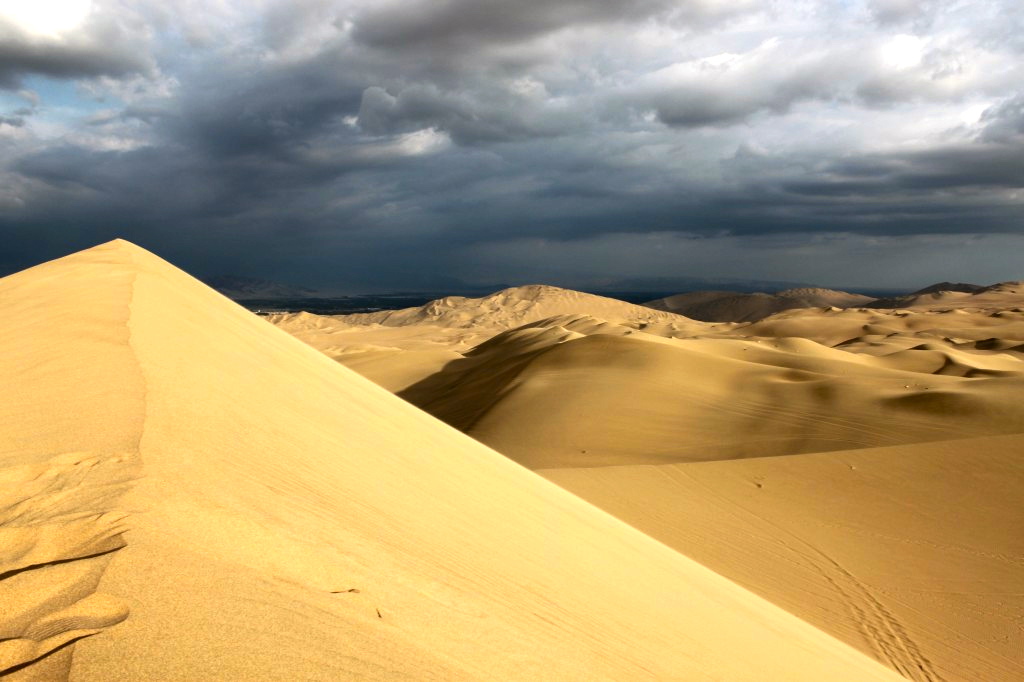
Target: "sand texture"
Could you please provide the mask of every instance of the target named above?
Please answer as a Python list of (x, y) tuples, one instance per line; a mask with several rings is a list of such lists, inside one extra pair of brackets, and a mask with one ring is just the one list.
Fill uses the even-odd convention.
[(545, 471), (547, 477), (662, 541), (886, 663), (912, 681), (1024, 680), (1024, 531), (1024, 437), (1015, 435), (819, 454), (683, 465), (612, 467)]
[(11, 679), (134, 680), (458, 679), (575, 680), (899, 680), (890, 668), (465, 436), (236, 305), (150, 253), (118, 240), (0, 280), (2, 375), (0, 459), (2, 556), (0, 670)]

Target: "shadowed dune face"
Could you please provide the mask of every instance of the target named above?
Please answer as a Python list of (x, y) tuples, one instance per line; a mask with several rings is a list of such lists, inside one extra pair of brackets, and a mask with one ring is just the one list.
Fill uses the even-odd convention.
[(1014, 358), (957, 355), (960, 364), (932, 358), (933, 350), (895, 361), (833, 350), (810, 342), (752, 342), (735, 339), (665, 339), (622, 327), (590, 325), (590, 336), (556, 325), (557, 319), (498, 336), (445, 368), (400, 392), (403, 398), (531, 468), (679, 462), (780, 455), (917, 442), (1024, 430), (1024, 405), (1014, 398), (1024, 392), (1024, 363)]
[(680, 294), (649, 302), (644, 305), (655, 309), (677, 313), (698, 320), (710, 322), (754, 322), (784, 310), (807, 308), (838, 307), (844, 308), (867, 305), (875, 299), (863, 295), (818, 288), (800, 288), (781, 291), (775, 294), (757, 293), (743, 293), (719, 291), (703, 291)]
[(244, 310), (152, 255), (125, 242), (115, 242), (0, 280), (2, 383), (0, 480), (19, 484), (2, 517), (5, 605), (17, 604), (18, 617), (2, 619), (9, 637), (0, 644), (1, 661), (23, 679), (125, 680), (148, 679), (491, 679), (898, 680), (891, 670), (446, 426)]

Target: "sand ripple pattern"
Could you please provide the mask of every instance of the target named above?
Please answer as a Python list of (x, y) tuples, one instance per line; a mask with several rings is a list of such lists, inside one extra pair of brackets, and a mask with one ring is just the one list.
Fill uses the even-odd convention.
[(119, 623), (129, 616), (124, 600), (96, 591), (103, 573), (114, 552), (124, 547), (125, 513), (116, 509), (116, 502), (134, 476), (134, 457), (75, 452), (62, 454), (42, 462), (35, 458), (17, 463), (18, 457), (5, 458), (15, 464), (0, 470), (0, 677), (12, 680), (45, 680), (68, 679), (73, 643)]

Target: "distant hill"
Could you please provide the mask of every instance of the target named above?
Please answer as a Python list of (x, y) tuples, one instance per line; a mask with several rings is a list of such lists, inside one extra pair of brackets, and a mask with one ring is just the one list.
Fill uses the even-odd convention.
[(558, 315), (571, 314), (588, 314), (619, 323), (686, 322), (675, 314), (596, 295), (545, 285), (527, 285), (502, 290), (480, 298), (468, 298), (460, 296), (448, 296), (414, 308), (347, 315), (344, 320), (351, 324), (377, 324), (393, 327), (421, 324), (441, 325), (455, 328), (488, 327), (507, 329)]
[(960, 283), (943, 282), (934, 284), (911, 293), (910, 295), (921, 295), (946, 291), (970, 293), (976, 293), (990, 287), (967, 283)]
[(230, 275), (221, 275), (207, 278), (204, 283), (222, 294), (234, 300), (259, 299), (297, 298), (312, 297), (318, 294), (316, 290), (301, 286), (256, 278)]
[(684, 293), (648, 302), (643, 304), (654, 309), (683, 315), (692, 319), (710, 322), (751, 322), (759, 320), (781, 311), (798, 308), (829, 307), (862, 307), (873, 301), (872, 297), (846, 292), (820, 288), (803, 287), (784, 290), (775, 294), (759, 293), (740, 293), (728, 291), (703, 291)]
[(964, 283), (940, 282), (923, 288), (905, 295), (880, 298), (864, 306), (874, 308), (903, 308), (912, 307), (916, 305), (940, 303), (947, 300), (963, 298), (963, 295), (969, 295), (984, 291), (986, 287), (974, 284)]
[(770, 292), (795, 288), (813, 286), (804, 282), (750, 279), (683, 277), (635, 277), (607, 281), (589, 288), (588, 291), (608, 296), (611, 292), (675, 292), (679, 293), (713, 291), (747, 292), (756, 291)]
[(971, 284), (945, 282), (934, 284), (904, 296), (890, 297), (878, 299), (864, 307), (888, 309), (930, 306), (943, 307), (957, 307), (988, 306), (997, 301), (1004, 301), (1006, 305), (1019, 305), (1019, 296), (1024, 287), (1020, 281), (1006, 281), (987, 286)]

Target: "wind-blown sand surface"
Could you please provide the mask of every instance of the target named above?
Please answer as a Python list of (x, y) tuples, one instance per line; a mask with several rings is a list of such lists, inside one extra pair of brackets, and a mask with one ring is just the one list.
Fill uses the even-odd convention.
[[(914, 681), (1024, 679), (1024, 507), (1024, 306), (1023, 287), (1012, 281), (970, 292), (927, 292), (911, 308), (882, 309), (822, 307), (784, 311), (753, 323), (702, 323), (680, 317), (657, 319), (605, 318), (585, 308), (499, 330), (485, 322), (493, 311), (483, 310), (479, 328), (465, 305), (457, 327), (448, 328), (409, 312), (391, 314), (390, 357), (364, 357), (358, 369), (377, 381), (404, 354), (402, 333), (457, 355), (446, 362), (424, 363), (392, 388), (402, 397), (657, 538), (829, 632)], [(379, 322), (363, 327), (338, 316), (350, 343), (379, 330)], [(453, 330), (488, 337), (471, 348), (444, 345)]]
[(886, 680), (898, 677), (876, 661), (459, 433), (249, 313), (144, 250), (118, 240), (0, 280), (0, 430), (0, 606), (0, 672), (12, 680), (321, 679), (475, 679)]
[(1024, 636), (1020, 627), (1024, 606), (1024, 436), (1014, 435), (819, 454), (681, 465), (560, 469), (544, 471), (545, 476), (673, 547), (892, 666), (911, 680), (1024, 680)]

